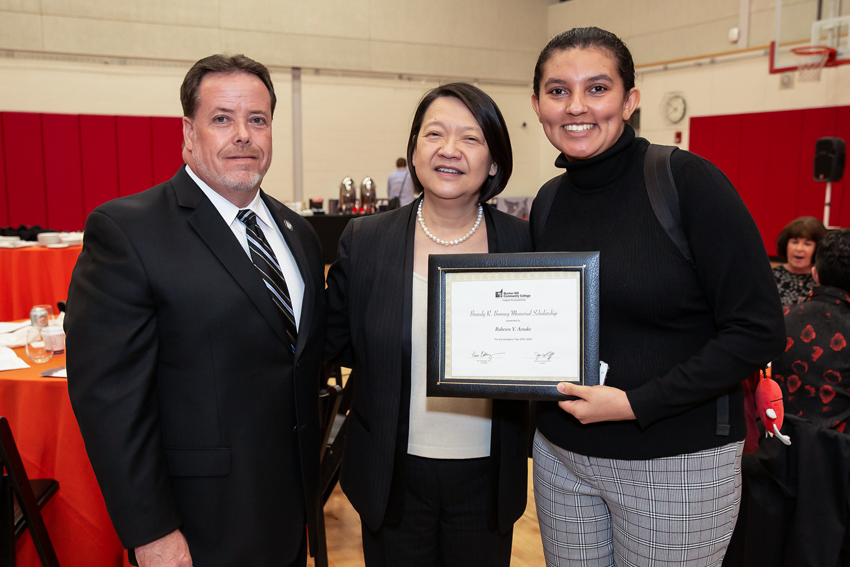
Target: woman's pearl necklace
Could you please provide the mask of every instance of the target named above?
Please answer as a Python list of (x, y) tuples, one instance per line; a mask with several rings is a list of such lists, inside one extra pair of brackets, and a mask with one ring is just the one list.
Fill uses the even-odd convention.
[(424, 232), (430, 239), (439, 244), (446, 246), (456, 245), (463, 242), (472, 236), (477, 230), (481, 222), (483, 215), (483, 206), (479, 203), (477, 218), (471, 230), (461, 238), (449, 241), (443, 240), (436, 237), (429, 231), (425, 224), (422, 212), (423, 198), (418, 205), (417, 216), (418, 221)]

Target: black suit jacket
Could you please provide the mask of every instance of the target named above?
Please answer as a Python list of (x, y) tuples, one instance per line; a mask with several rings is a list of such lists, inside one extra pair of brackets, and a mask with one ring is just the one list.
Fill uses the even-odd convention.
[(311, 551), (316, 550), (319, 448), (317, 401), (325, 325), (322, 252), (315, 231), (299, 216), (263, 193), (263, 197), (298, 265), (305, 287), (296, 352), (291, 354), (281, 318), (247, 254), (211, 203), (182, 167), (171, 180), (142, 193), (108, 202), (91, 213), (86, 222), (84, 247), (72, 275), (66, 314), (68, 384), (72, 404), (112, 521), (125, 548), (131, 549), (182, 528), (196, 565), (279, 565), (294, 560), (308, 524)]
[[(400, 209), (379, 215), (352, 220), (340, 239), (338, 260), (328, 272), (328, 328), (326, 356), (355, 369), (353, 399), (343, 457), (340, 481), (344, 492), (370, 529), (377, 530), (386, 518), (392, 487), (402, 485), (403, 457), (407, 452), (410, 375), (413, 249), (417, 201)], [(491, 469), (489, 519), (491, 527), (506, 533), (525, 510), (527, 491), (528, 403), (494, 399), (491, 441)], [(515, 252), (532, 251), (528, 223), (485, 205), (489, 252)]]
[(760, 437), (758, 451), (742, 458), (743, 489), (741, 510), (729, 550), (723, 562), (723, 566), (816, 567), (848, 564), (839, 560), (847, 555), (846, 544), (850, 522), (850, 438), (845, 432), (818, 426), (808, 421), (785, 413), (782, 433), (791, 437), (792, 445), (786, 446), (776, 437)]

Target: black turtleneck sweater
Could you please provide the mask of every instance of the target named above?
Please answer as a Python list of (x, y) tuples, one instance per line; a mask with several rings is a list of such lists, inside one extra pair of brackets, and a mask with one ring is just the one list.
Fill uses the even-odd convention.
[[(686, 151), (674, 151), (670, 162), (679, 193), (682, 224), (696, 267), (686, 261), (657, 220), (650, 203), (644, 179), (644, 155), (649, 144), (628, 126), (616, 144), (595, 158), (570, 162), (560, 155), (555, 165), (566, 168), (568, 180), (557, 191), (536, 249), (540, 251), (600, 251), (600, 359), (611, 366), (605, 384), (625, 390), (637, 420), (583, 425), (552, 402), (541, 404), (537, 425), (542, 434), (557, 446), (583, 455), (619, 459), (648, 459), (700, 451), (743, 439), (746, 434), (741, 381), (781, 353), (785, 345), (783, 316), (767, 255), (755, 223), (729, 180), (711, 163)], [(730, 393), (730, 435), (717, 436), (716, 397)], [(531, 223), (540, 223), (532, 207)]]

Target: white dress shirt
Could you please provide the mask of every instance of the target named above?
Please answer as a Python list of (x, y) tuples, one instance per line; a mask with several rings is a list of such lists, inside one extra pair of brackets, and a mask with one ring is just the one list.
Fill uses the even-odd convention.
[[(246, 208), (251, 210), (256, 214), (258, 224), (272, 249), (280, 265), (289, 293), (295, 317), (296, 330), (300, 328), (300, 317), (302, 308), (304, 292), (304, 283), (294, 258), (258, 191), (254, 199)], [(235, 205), (211, 188), (194, 173), (190, 167), (186, 164), (186, 171), (216, 208), (237, 239), (250, 259), (250, 252), (246, 234), (246, 227), (237, 217), (240, 208)]]

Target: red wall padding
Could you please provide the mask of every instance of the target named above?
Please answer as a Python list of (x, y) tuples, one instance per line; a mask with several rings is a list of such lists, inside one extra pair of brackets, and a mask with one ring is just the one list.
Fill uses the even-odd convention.
[(103, 203), (119, 196), (118, 191), (117, 148), (115, 116), (102, 116), (80, 115), (83, 183), (84, 190), (83, 195), (84, 207), (87, 213)]
[[(6, 182), (5, 159), (4, 152), (0, 150), (0, 225), (4, 225), (8, 224), (8, 199), (6, 187)], [(2, 119), (0, 119), (0, 145), (2, 145), (4, 137)]]
[(183, 163), (182, 152), (183, 135), (182, 130), (182, 118), (175, 122), (175, 118), (151, 117), (151, 140), (153, 164), (153, 183), (158, 184), (169, 180)]
[(5, 154), (8, 216), (8, 225), (29, 224), (45, 226), (47, 218), (41, 114), (27, 113), (2, 113), (3, 131), (3, 145)]
[[(814, 150), (817, 139), (825, 137), (838, 137), (850, 142), (850, 106), (723, 116), (699, 117), (690, 119), (690, 150), (716, 164), (733, 183), (756, 221), (769, 254), (776, 255), (775, 241), (779, 233), (788, 222), (800, 216), (813, 216), (822, 220), (826, 185), (813, 179)], [(846, 199), (843, 180), (832, 184), (832, 205), (830, 215), (830, 226), (850, 226), (850, 195)]]
[[(59, 230), (78, 230), (83, 228), (85, 216), (97, 206), (108, 200), (140, 191), (170, 178), (181, 164), (182, 123), (180, 118), (42, 114), (0, 112), (0, 226), (40, 225)], [(815, 140), (822, 137), (839, 137), (850, 141), (850, 106), (814, 109), (694, 118), (690, 120), (690, 150), (714, 162), (733, 182), (756, 220), (769, 254), (775, 253), (775, 237), (790, 220), (804, 214), (822, 218), (825, 185), (811, 179)], [(833, 183), (831, 225), (850, 226), (850, 196), (845, 197), (844, 181)]]
[(181, 118), (43, 114), (0, 112), (0, 226), (37, 225), (58, 230), (81, 230), (89, 212), (106, 201), (141, 191), (169, 179), (183, 162), (181, 154), (182, 132)]
[(85, 220), (85, 211), (83, 205), (83, 188), (79, 117), (74, 115), (46, 114), (42, 117), (44, 148), (44, 159), (47, 207), (47, 227), (56, 227), (80, 226)]
[(151, 122), (149, 117), (136, 117), (118, 116), (117, 121), (117, 143), (119, 186), (119, 194), (123, 196), (133, 194), (145, 190), (153, 185), (153, 162), (151, 148)]

